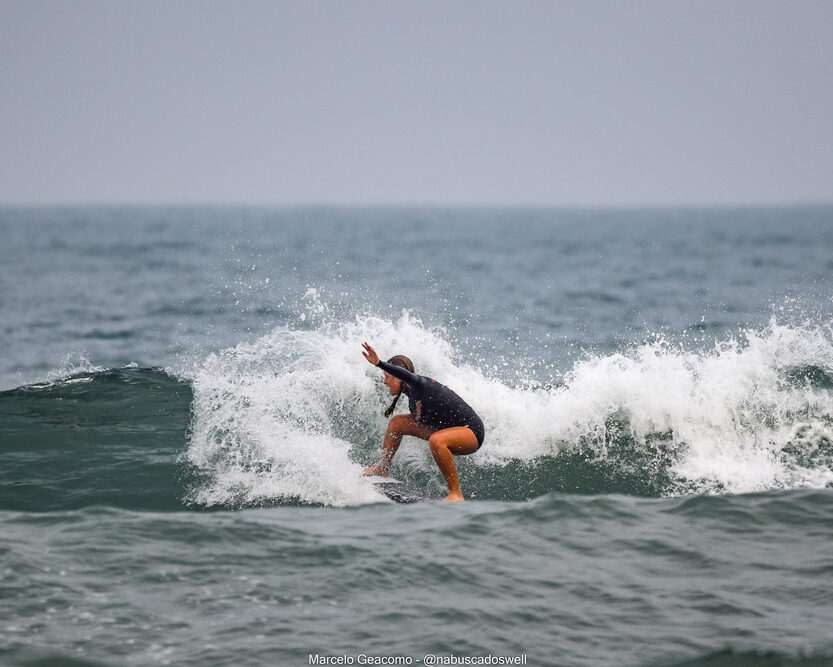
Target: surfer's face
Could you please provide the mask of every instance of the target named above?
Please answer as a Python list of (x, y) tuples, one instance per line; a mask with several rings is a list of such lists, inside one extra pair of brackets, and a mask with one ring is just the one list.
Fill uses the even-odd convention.
[(389, 389), (391, 395), (395, 395), (399, 392), (401, 384), (400, 380), (385, 372), (385, 376), (384, 383)]

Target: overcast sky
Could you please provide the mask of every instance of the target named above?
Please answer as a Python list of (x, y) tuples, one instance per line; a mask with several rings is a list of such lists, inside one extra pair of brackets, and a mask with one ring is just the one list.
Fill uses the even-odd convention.
[(0, 203), (483, 204), (582, 205), (586, 206), (832, 202), (833, 198), (833, 4), (830, 0), (562, 1), (246, 1), (0, 0)]

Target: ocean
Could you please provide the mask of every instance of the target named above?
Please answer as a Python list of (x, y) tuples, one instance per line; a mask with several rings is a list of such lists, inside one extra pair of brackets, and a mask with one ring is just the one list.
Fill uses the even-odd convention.
[[(285, 665), (340, 664), (634, 666), (833, 665), (833, 206), (653, 209), (101, 207), (0, 208), (0, 532), (0, 665)], [(484, 419), (487, 438), (478, 453), (456, 459), (466, 503), (395, 504), (380, 496), (361, 471), (378, 460), (389, 398), (380, 373), (360, 355), (365, 340), (385, 358), (398, 353), (466, 399)], [(425, 442), (405, 437), (391, 474), (427, 494), (442, 495), (445, 485)]]

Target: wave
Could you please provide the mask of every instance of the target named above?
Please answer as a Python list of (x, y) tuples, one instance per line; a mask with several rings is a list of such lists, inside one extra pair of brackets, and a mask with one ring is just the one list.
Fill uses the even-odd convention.
[[(719, 341), (709, 350), (693, 350), (661, 340), (636, 345), (615, 354), (589, 355), (548, 384), (507, 382), (500, 373), (523, 363), (509, 358), (473, 364), (454, 348), (452, 336), (405, 313), (395, 321), (369, 315), (333, 322), (313, 295), (305, 330), (280, 326), (261, 338), (213, 354), (181, 370), (76, 368), (66, 376), (0, 393), (0, 440), (5, 462), (0, 508), (45, 511), (101, 504), (134, 509), (231, 508), (277, 504), (356, 505), (380, 500), (361, 472), (377, 458), (386, 423), (382, 413), (388, 399), (381, 375), (360, 356), (360, 343), (367, 339), (385, 356), (403, 352), (416, 361), (418, 372), (435, 377), (464, 396), (484, 418), (488, 433), (480, 452), (457, 460), (464, 492), (470, 499), (523, 500), (551, 493), (617, 493), (652, 497), (713, 493), (746, 493), (833, 486), (833, 337), (829, 326), (779, 324), (774, 318), (767, 328)], [(406, 438), (395, 461), (393, 475), (433, 492), (442, 492), (443, 481), (424, 442)]]
[[(620, 493), (655, 496), (716, 492), (745, 493), (788, 488), (818, 488), (833, 484), (833, 337), (829, 328), (779, 325), (774, 319), (766, 329), (716, 343), (711, 351), (689, 351), (662, 341), (643, 344), (618, 354), (587, 357), (551, 386), (507, 384), (497, 374), (508, 362), (477, 366), (461, 361), (448, 336), (405, 313), (395, 321), (370, 316), (332, 323), (322, 316), (313, 329), (301, 331), (280, 327), (260, 339), (210, 356), (193, 374), (194, 408), (188, 460), (211, 480), (189, 496), (200, 505), (247, 505), (277, 498), (344, 506), (374, 500), (361, 478), (361, 467), (375, 461), (385, 426), (382, 410), (387, 398), (380, 376), (358, 353), (362, 340), (370, 340), (383, 355), (406, 353), (417, 362), (417, 371), (439, 379), (465, 397), (483, 417), (487, 427), (486, 443), (475, 455), (457, 458), (464, 491), (470, 498), (518, 500), (553, 492)], [(439, 493), (443, 482), (424, 443), (406, 438), (395, 463), (394, 475)]]
[(131, 367), (75, 372), (63, 378), (43, 382), (0, 393), (0, 443), (4, 464), (0, 473), (0, 508), (27, 511), (69, 510), (94, 505), (114, 506), (127, 509), (166, 510), (181, 508), (181, 470), (176, 461), (185, 443), (192, 397), (189, 385), (161, 369)]

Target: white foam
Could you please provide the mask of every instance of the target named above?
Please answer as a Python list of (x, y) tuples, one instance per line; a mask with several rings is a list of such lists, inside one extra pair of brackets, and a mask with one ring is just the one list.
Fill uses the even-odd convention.
[[(280, 327), (260, 339), (212, 355), (191, 374), (195, 393), (189, 460), (209, 474), (210, 482), (193, 493), (198, 503), (256, 503), (281, 498), (298, 498), (305, 502), (344, 505), (378, 501), (378, 495), (362, 474), (362, 467), (378, 453), (386, 422), (381, 413), (390, 398), (378, 372), (361, 357), (361, 343), (368, 340), (384, 358), (401, 352), (414, 359), (419, 373), (435, 377), (465, 398), (484, 419), (487, 428), (486, 445), (469, 460), (482, 467), (520, 460), (530, 462), (568, 450), (591, 447), (595, 458), (606, 457), (606, 433), (611, 416), (618, 415), (628, 426), (635, 447), (650, 448), (650, 435), (669, 433), (671, 454), (671, 469), (680, 489), (743, 492), (785, 487), (822, 486), (833, 482), (831, 462), (811, 455), (826, 438), (833, 441), (833, 397), (830, 390), (784, 382), (784, 369), (813, 365), (833, 374), (833, 346), (829, 329), (780, 326), (774, 320), (766, 330), (716, 344), (708, 353), (683, 351), (663, 342), (648, 343), (623, 353), (588, 358), (574, 365), (556, 388), (513, 387), (459, 360), (447, 336), (406, 313), (394, 321), (365, 315), (346, 322), (329, 323), (317, 293), (308, 293), (319, 321), (312, 331)], [(397, 464), (435, 469), (427, 448), (404, 441)]]
[(626, 417), (636, 446), (646, 447), (649, 435), (670, 432), (672, 447), (678, 451), (671, 469), (681, 489), (750, 492), (783, 487), (822, 486), (833, 482), (833, 472), (829, 464), (804, 466), (786, 447), (795, 448), (797, 433), (811, 433), (809, 448), (832, 438), (833, 396), (830, 390), (788, 382), (784, 374), (788, 370), (812, 366), (833, 373), (833, 346), (829, 329), (779, 326), (774, 318), (764, 332), (744, 332), (743, 344), (733, 339), (718, 343), (710, 353), (685, 352), (662, 342), (643, 345), (628, 353), (588, 359), (577, 364), (566, 377), (566, 386), (549, 394), (550, 414), (557, 415), (552, 433), (555, 442), (576, 443), (583, 436), (603, 436), (606, 416), (620, 414)]

